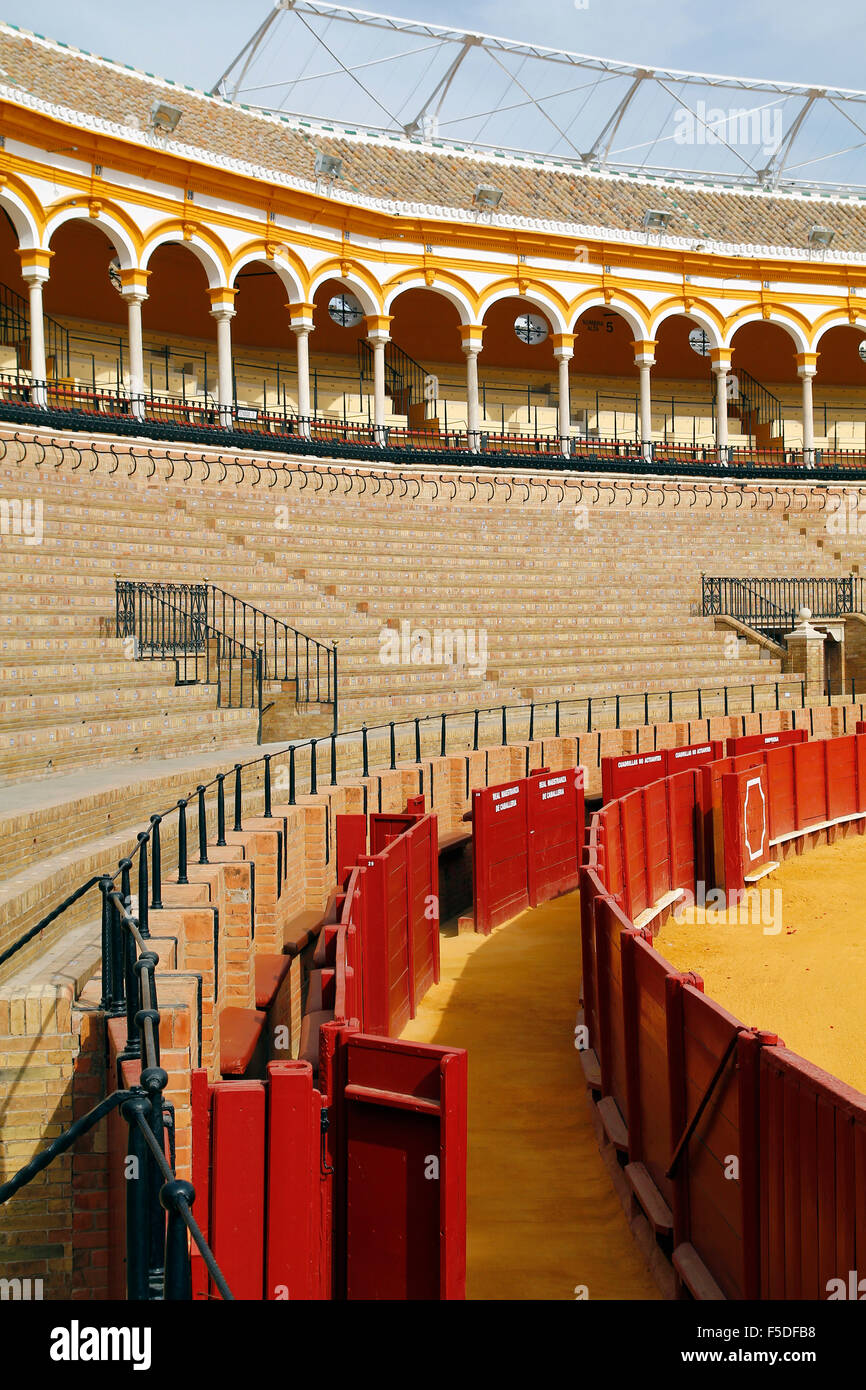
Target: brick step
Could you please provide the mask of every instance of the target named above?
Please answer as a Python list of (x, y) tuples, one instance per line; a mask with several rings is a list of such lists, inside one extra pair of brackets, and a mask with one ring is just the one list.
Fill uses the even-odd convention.
[(212, 709), (216, 707), (217, 689), (216, 684), (187, 686), (165, 685), (146, 687), (146, 697), (139, 686), (112, 689), (101, 682), (95, 688), (64, 692), (50, 692), (0, 698), (0, 729), (7, 730), (15, 726), (32, 726), (65, 718), (69, 720), (123, 717), (126, 712), (134, 710), (137, 716), (173, 712), (185, 713), (194, 709)]

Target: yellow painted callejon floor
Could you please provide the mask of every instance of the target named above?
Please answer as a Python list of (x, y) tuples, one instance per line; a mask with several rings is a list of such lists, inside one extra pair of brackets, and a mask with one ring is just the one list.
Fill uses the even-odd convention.
[(760, 882), (765, 895), (762, 909), (705, 915), (709, 920), (688, 921), (694, 910), (685, 911), (682, 921), (668, 919), (655, 942), (656, 948), (678, 970), (693, 970), (703, 977), (705, 992), (746, 1024), (778, 1034), (788, 1048), (861, 1091), (866, 1092), (866, 1052), (863, 1047), (863, 1003), (866, 992), (866, 837), (857, 836), (822, 846), (784, 862), (777, 871)]
[(578, 1057), (573, 1044), (580, 975), (579, 900), (575, 893), (523, 914), (486, 937), (472, 933), (442, 937), (442, 979), (427, 995), (416, 1018), (404, 1029), (403, 1038), (467, 1048), (469, 1069), (468, 1254), (467, 1298), (574, 1300), (576, 1287), (585, 1285), (589, 1300), (661, 1298), (631, 1234), (598, 1149)]

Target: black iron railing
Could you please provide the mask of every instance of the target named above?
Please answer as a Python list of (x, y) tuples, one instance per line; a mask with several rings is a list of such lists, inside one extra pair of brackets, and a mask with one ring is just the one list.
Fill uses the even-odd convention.
[[(18, 349), (30, 340), (30, 313), (28, 300), (9, 286), (0, 282), (0, 343), (16, 347), (16, 358), (19, 368), (24, 365), (18, 359)], [(46, 357), (53, 366), (53, 377), (68, 376), (70, 368), (70, 334), (65, 327), (49, 316), (43, 314), (44, 336)]]
[(156, 977), (157, 954), (148, 949), (148, 845), (153, 837), (153, 866), (158, 867), (158, 817), (150, 830), (138, 836), (138, 915), (132, 913), (131, 881), (132, 859), (122, 859), (115, 874), (89, 880), (15, 946), (23, 945), (94, 886), (99, 885), (102, 903), (102, 1010), (106, 1016), (126, 1019), (126, 1038), (117, 1060), (140, 1065), (139, 1084), (112, 1092), (53, 1141), (0, 1188), (1, 1206), (117, 1108), (130, 1128), (127, 1153), (124, 1159), (126, 1204), (126, 1290), (129, 1301), (178, 1301), (191, 1299), (191, 1243), (196, 1246), (222, 1299), (234, 1298), (192, 1213), (196, 1193), (190, 1183), (177, 1177), (173, 1164), (173, 1147), (174, 1110), (164, 1096), (170, 1079), (160, 1063), (159, 1014)]
[[(411, 406), (424, 405), (426, 415), (430, 415), (435, 398), (428, 393), (427, 383), (432, 380), (425, 368), (396, 344), (389, 340), (384, 346), (385, 393), (393, 400), (396, 414), (408, 415)], [(368, 340), (362, 339), (358, 343), (359, 380), (362, 393), (365, 382), (372, 389), (374, 350)]]
[(742, 578), (707, 576), (702, 577), (702, 612), (704, 616), (722, 615), (732, 617), (777, 641), (795, 626), (800, 609), (807, 608), (814, 619), (829, 620), (855, 613), (863, 613), (866, 594), (862, 578), (854, 575), (824, 578)]
[(296, 704), (322, 703), (334, 706), (334, 728), (338, 718), (337, 644), (324, 644), (206, 580), (199, 583), (166, 583), (116, 579), (116, 635), (134, 642), (131, 655), (137, 659), (174, 659), (179, 683), (216, 683), (220, 707), (257, 708), (261, 715), (263, 680), (274, 681), (292, 689)]
[(739, 368), (733, 375), (736, 382), (736, 394), (730, 402), (738, 411), (741, 421), (747, 424), (749, 438), (755, 436), (759, 427), (765, 427), (771, 437), (781, 435), (783, 431), (783, 409), (781, 401), (746, 370)]
[(555, 430), (544, 434), (521, 430), (480, 431), (473, 447), (466, 432), (392, 427), (378, 430), (370, 423), (343, 421), (323, 414), (300, 418), (289, 406), (278, 410), (239, 407), (223, 412), (211, 401), (147, 395), (132, 402), (125, 390), (96, 390), (71, 383), (33, 381), (27, 373), (0, 373), (0, 418), (37, 427), (151, 438), (165, 442), (205, 444), (212, 447), (334, 459), (348, 459), (405, 466), (460, 462), (477, 469), (492, 467), (570, 471), (589, 466), (608, 472), (642, 476), (659, 472), (685, 477), (814, 479), (816, 470), (823, 480), (851, 480), (866, 477), (866, 449), (850, 448), (812, 450), (807, 457), (800, 449), (764, 446), (728, 447), (723, 459), (712, 443), (692, 445), (657, 440), (639, 448), (632, 439), (570, 437), (566, 454)]
[(192, 584), (166, 584), (116, 579), (116, 635), (130, 643), (131, 659), (174, 660), (177, 684), (207, 684), (216, 686), (218, 708), (255, 708), (261, 725), (263, 681), (261, 651), (208, 623), (207, 586)]
[(199, 591), (199, 602), (203, 601), (207, 619), (212, 627), (262, 654), (264, 678), (293, 686), (296, 703), (325, 703), (335, 705), (334, 727), (337, 728), (337, 644), (323, 643), (214, 584), (204, 581), (201, 585), (190, 587)]

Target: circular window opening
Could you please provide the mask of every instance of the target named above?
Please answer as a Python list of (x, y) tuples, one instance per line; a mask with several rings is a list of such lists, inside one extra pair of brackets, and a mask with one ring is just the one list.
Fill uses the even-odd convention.
[(363, 316), (363, 309), (358, 300), (351, 293), (341, 293), (330, 300), (328, 306), (328, 312), (333, 321), (345, 328), (355, 326)]
[(707, 334), (702, 328), (694, 328), (689, 333), (689, 345), (695, 353), (703, 357), (709, 356), (711, 352), (711, 344)]
[(109, 261), (108, 268), (108, 275), (111, 284), (116, 291), (121, 292), (122, 288), (122, 283), (121, 268), (119, 259), (114, 258)]
[(536, 345), (544, 341), (548, 336), (549, 329), (545, 319), (538, 315), (530, 313), (518, 315), (514, 322), (514, 330), (517, 337), (524, 343), (528, 345)]
[(858, 345), (858, 353), (862, 362), (866, 363), (866, 339), (862, 339)]

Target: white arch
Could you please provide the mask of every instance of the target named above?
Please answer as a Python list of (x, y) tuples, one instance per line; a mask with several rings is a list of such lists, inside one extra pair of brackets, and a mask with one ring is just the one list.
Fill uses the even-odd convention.
[(394, 286), (386, 296), (384, 312), (390, 314), (393, 303), (401, 295), (412, 289), (421, 289), (444, 298), (456, 307), (461, 325), (467, 325), (475, 322), (474, 311), (468, 299), (460, 290), (444, 282), (435, 282), (430, 286), (422, 276), (410, 278)]
[(305, 297), (302, 285), (295, 272), (288, 262), (279, 257), (270, 260), (260, 251), (251, 251), (240, 258), (234, 265), (231, 272), (231, 283), (234, 285), (238, 275), (247, 265), (258, 263), (265, 265), (275, 273), (281, 281), (291, 302), (302, 302)]
[(313, 303), (318, 290), (325, 282), (332, 280), (341, 285), (355, 295), (364, 310), (365, 315), (377, 317), (381, 312), (378, 301), (374, 299), (369, 288), (364, 281), (351, 274), (346, 275), (335, 273), (334, 268), (324, 269), (317, 274), (311, 283), (309, 293), (309, 301)]
[(19, 246), (23, 249), (33, 249), (40, 246), (40, 235), (38, 226), (30, 209), (14, 190), (6, 186), (0, 192), (0, 204), (9, 216), (18, 239)]
[(45, 228), (45, 246), (48, 247), (56, 231), (67, 222), (73, 221), (94, 224), (100, 228), (116, 252), (122, 269), (136, 268), (138, 264), (137, 253), (126, 229), (113, 217), (108, 212), (100, 211), (96, 216), (91, 216), (86, 205), (80, 206), (69, 206), (61, 210), (50, 218)]
[(637, 315), (633, 307), (614, 297), (607, 299), (602, 295), (597, 295), (580, 305), (572, 327), (569, 331), (579, 333), (579, 320), (588, 312), (594, 309), (605, 309), (615, 312), (627, 321), (636, 341), (645, 341), (651, 339), (652, 335), (649, 327), (649, 312), (643, 321)]
[(482, 324), (490, 309), (498, 302), (509, 299), (525, 301), (541, 311), (548, 319), (554, 334), (563, 334), (570, 331), (559, 307), (550, 299), (533, 288), (528, 289), (526, 293), (522, 293), (513, 286), (496, 290), (486, 298), (481, 297), (478, 310), (478, 322)]
[(147, 244), (142, 255), (141, 269), (146, 269), (155, 251), (163, 245), (176, 244), (185, 247), (195, 255), (205, 269), (209, 289), (228, 288), (224, 267), (208, 243), (195, 234), (186, 239), (179, 229), (164, 231)]
[(847, 312), (838, 315), (822, 326), (812, 341), (812, 350), (817, 350), (819, 344), (827, 332), (837, 327), (851, 327), (866, 333), (866, 314), (857, 316), (852, 324)]
[(713, 349), (717, 349), (723, 346), (718, 326), (709, 315), (697, 308), (693, 307), (687, 311), (682, 307), (670, 306), (659, 314), (652, 322), (650, 330), (650, 338), (655, 339), (662, 324), (672, 318), (680, 317), (688, 319), (704, 331)]
[(799, 325), (778, 312), (772, 312), (767, 319), (759, 309), (745, 315), (736, 322), (725, 335), (724, 347), (728, 348), (732, 347), (734, 336), (749, 323), (770, 323), (783, 329), (793, 341), (797, 353), (805, 353), (810, 351), (809, 340)]

